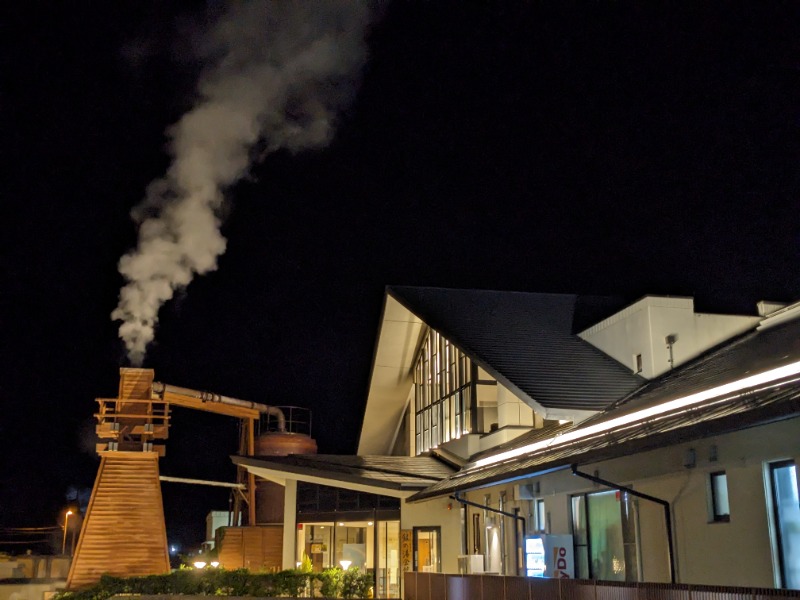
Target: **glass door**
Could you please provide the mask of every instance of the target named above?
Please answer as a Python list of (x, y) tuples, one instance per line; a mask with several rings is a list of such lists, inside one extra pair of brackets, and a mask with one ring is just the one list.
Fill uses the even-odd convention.
[(770, 464), (770, 475), (772, 492), (774, 528), (776, 533), (776, 540), (781, 578), (781, 587), (791, 589), (800, 589), (800, 501), (798, 491), (797, 469), (794, 461), (790, 460)]
[(441, 551), (440, 536), (440, 527), (414, 527), (413, 534), (414, 570), (421, 572), (441, 572), (441, 564), (440, 555)]
[(400, 528), (399, 521), (378, 521), (377, 534), (376, 592), (375, 597), (380, 598), (401, 598), (400, 589), (400, 563), (399, 558)]

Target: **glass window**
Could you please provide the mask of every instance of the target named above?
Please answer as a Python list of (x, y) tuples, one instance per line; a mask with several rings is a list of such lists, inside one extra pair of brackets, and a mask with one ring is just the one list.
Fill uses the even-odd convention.
[(421, 572), (441, 572), (440, 549), (440, 527), (416, 527), (413, 529), (414, 561), (414, 570)]
[(591, 577), (589, 569), (588, 550), (588, 524), (586, 516), (586, 503), (584, 495), (580, 495), (571, 497), (572, 524), (576, 568), (576, 578), (587, 579)]
[(587, 495), (587, 510), (589, 522), (589, 555), (592, 578), (613, 581), (625, 581), (625, 567), (623, 538), (620, 511), (619, 492), (612, 490)]
[(770, 469), (773, 505), (773, 518), (775, 523), (776, 539), (779, 557), (781, 580), (781, 587), (791, 589), (800, 589), (800, 501), (798, 491), (797, 465), (791, 460), (770, 465)]
[(535, 502), (535, 521), (536, 531), (541, 532), (546, 532), (546, 518), (545, 503), (543, 499), (537, 499)]
[(376, 598), (400, 598), (400, 577), (399, 546), (400, 530), (399, 521), (383, 521), (378, 523), (377, 534), (378, 545), (376, 567)]
[(637, 581), (639, 577), (638, 566), (638, 550), (636, 540), (636, 523), (635, 504), (628, 493), (615, 490), (610, 490), (571, 497), (571, 509), (575, 549), (576, 577), (618, 581)]
[(299, 523), (297, 531), (297, 552), (296, 561), (301, 562), (304, 553), (309, 557), (312, 563), (312, 568), (314, 572), (319, 572), (332, 566), (331, 539), (334, 523)]
[(726, 522), (730, 520), (730, 513), (728, 497), (728, 490), (726, 473), (724, 471), (716, 472), (710, 474), (710, 490), (711, 496), (712, 520), (718, 522)]
[(414, 371), (416, 424), (415, 451), (419, 454), (449, 441), (459, 438), (470, 431), (470, 398), (469, 389), (472, 384), (469, 374), (470, 364), (469, 359), (456, 347), (434, 330), (429, 330), (421, 348)]

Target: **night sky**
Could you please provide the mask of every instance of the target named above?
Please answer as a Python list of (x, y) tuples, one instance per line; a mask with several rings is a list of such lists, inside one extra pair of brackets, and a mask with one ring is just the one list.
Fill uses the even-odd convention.
[[(800, 298), (800, 9), (796, 2), (408, 2), (393, 0), (367, 32), (368, 56), (356, 97), (339, 117), (336, 135), (328, 147), (295, 154), (281, 150), (252, 166), (246, 179), (228, 189), (222, 231), (229, 244), (216, 272), (198, 278), (161, 310), (157, 337), (145, 360), (160, 381), (275, 405), (298, 405), (313, 409), (314, 431), (321, 453), (355, 453), (385, 285), (395, 284), (615, 295), (633, 301), (645, 293), (694, 295), (697, 310), (753, 313), (758, 299), (792, 301)], [(169, 164), (164, 131), (192, 106), (202, 63), (188, 51), (221, 4), (120, 2), (8, 3), (0, 10), (0, 123), (3, 170), (0, 275), (2, 342), (0, 346), (0, 527), (54, 525), (70, 488), (91, 489), (98, 463), (92, 441), (94, 398), (114, 396), (125, 353), (110, 316), (123, 283), (116, 262), (136, 244), (137, 231), (128, 214)], [(237, 424), (228, 418), (176, 409), (161, 472), (180, 477), (233, 480)], [(205, 513), (229, 505), (225, 490), (163, 484), (169, 538), (187, 547), (202, 541)]]

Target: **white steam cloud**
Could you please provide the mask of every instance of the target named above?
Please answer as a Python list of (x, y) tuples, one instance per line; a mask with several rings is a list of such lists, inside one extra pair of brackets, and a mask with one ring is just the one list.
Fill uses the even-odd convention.
[(325, 145), (331, 140), (336, 116), (354, 97), (358, 75), (366, 57), (365, 34), (370, 16), (369, 6), (358, 0), (250, 0), (231, 6), (202, 42), (201, 58), (211, 65), (199, 80), (197, 105), (168, 130), (173, 161), (166, 174), (149, 185), (144, 200), (132, 213), (139, 226), (138, 247), (120, 259), (119, 271), (127, 280), (111, 319), (122, 321), (119, 330), (132, 364), (141, 365), (148, 345), (153, 340), (160, 307), (195, 276), (216, 269), (218, 257), (225, 251), (226, 241), (220, 232), (219, 211), (224, 202), (224, 190), (245, 176), (257, 148), (261, 157), (282, 148), (296, 151)]

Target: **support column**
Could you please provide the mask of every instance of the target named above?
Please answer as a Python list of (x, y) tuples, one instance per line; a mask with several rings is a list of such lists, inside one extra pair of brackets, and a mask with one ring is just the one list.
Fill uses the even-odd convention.
[(284, 489), (284, 510), (283, 533), (283, 551), (282, 566), (283, 570), (296, 568), (296, 551), (295, 553), (297, 523), (296, 519), (297, 507), (297, 480), (291, 479), (286, 479)]

